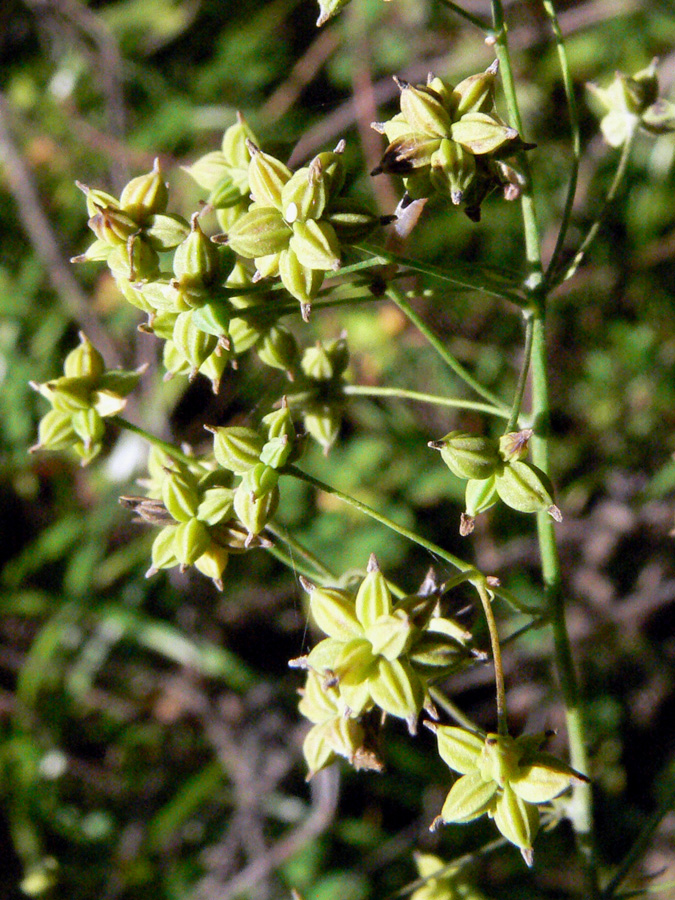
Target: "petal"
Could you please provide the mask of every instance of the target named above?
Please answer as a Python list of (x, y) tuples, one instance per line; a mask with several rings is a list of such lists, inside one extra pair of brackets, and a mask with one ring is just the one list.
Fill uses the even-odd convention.
[(485, 782), (477, 771), (463, 776), (456, 781), (446, 798), (441, 813), (441, 817), (445, 822), (464, 823), (479, 817), (491, 808), (497, 789), (497, 784), (493, 781)]

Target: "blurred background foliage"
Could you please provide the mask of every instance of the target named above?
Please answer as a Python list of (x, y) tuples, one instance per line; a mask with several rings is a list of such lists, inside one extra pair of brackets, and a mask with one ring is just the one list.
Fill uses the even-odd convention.
[[(386, 214), (395, 208), (401, 184), (367, 177), (383, 147), (367, 125), (393, 111), (397, 92), (390, 75), (420, 82), (430, 69), (453, 82), (488, 65), (493, 57), (477, 33), (434, 0), (356, 0), (329, 27), (316, 31), (317, 6), (308, 0), (5, 0), (0, 9), (0, 422), (0, 789), (2, 793), (0, 891), (6, 899), (29, 895), (80, 900), (278, 898), (297, 888), (306, 900), (360, 900), (389, 897), (416, 877), (410, 850), (418, 846), (451, 860), (493, 838), (489, 826), (426, 831), (447, 789), (448, 775), (425, 732), (412, 741), (395, 722), (388, 729), (385, 776), (332, 769), (305, 786), (295, 691), (300, 680), (286, 662), (308, 648), (307, 620), (296, 575), (261, 551), (234, 559), (222, 595), (193, 571), (144, 578), (151, 538), (116, 503), (144, 467), (145, 447), (127, 434), (110, 433), (106, 453), (86, 470), (60, 455), (26, 455), (46, 405), (27, 385), (55, 376), (82, 328), (113, 364), (151, 365), (127, 412), (132, 420), (164, 438), (205, 446), (202, 425), (241, 422), (284, 390), (248, 359), (214, 398), (206, 381), (161, 383), (155, 338), (136, 331), (137, 320), (100, 266), (67, 263), (88, 244), (84, 205), (74, 180), (115, 192), (159, 156), (171, 180), (172, 208), (189, 215), (199, 195), (180, 167), (218, 146), (223, 131), (241, 109), (267, 149), (297, 164), (346, 137), (351, 192)], [(586, 264), (553, 298), (550, 321), (555, 479), (565, 519), (559, 529), (573, 638), (588, 695), (600, 852), (606, 866), (616, 864), (675, 777), (675, 576), (672, 544), (675, 431), (675, 141), (643, 138), (637, 144), (626, 185)], [(303, 464), (308, 470), (494, 573), (525, 600), (540, 598), (531, 520), (500, 509), (480, 523), (470, 544), (456, 534), (463, 488), (425, 445), (454, 427), (483, 429), (479, 416), (398, 401), (352, 398), (338, 443), (326, 459), (313, 447)], [(585, 150), (569, 247), (571, 253), (600, 207), (618, 158), (601, 140), (582, 85), (641, 68), (658, 55), (663, 94), (675, 98), (675, 4), (669, 0), (566, 0), (557, 4), (579, 98)], [(552, 251), (568, 178), (570, 145), (560, 74), (546, 19), (537, 0), (506, 3), (527, 139), (538, 142), (532, 156), (545, 250)], [(388, 303), (381, 302), (288, 322), (303, 345), (348, 331), (353, 382), (466, 395), (422, 339)], [(370, 552), (410, 592), (435, 560), (346, 508), (295, 483), (286, 485), (278, 520), (335, 572), (363, 569)], [(522, 338), (518, 312), (498, 300), (410, 279), (417, 309), (483, 383), (508, 400), (515, 384)], [(431, 201), (405, 252), (451, 269), (455, 258), (521, 269), (523, 249), (518, 206), (491, 199), (478, 226), (454, 210)], [(538, 840), (536, 870), (527, 873), (513, 848), (491, 853), (476, 865), (475, 877), (487, 896), (534, 898), (573, 896), (581, 884), (570, 833), (565, 825)], [(513, 731), (563, 726), (545, 628), (507, 643), (505, 654)], [(484, 728), (495, 727), (490, 670), (479, 667), (447, 683), (449, 695)], [(674, 865), (672, 813), (652, 841), (642, 869), (646, 877)], [(519, 619), (500, 607), (504, 634), (517, 631)], [(487, 15), (488, 2), (464, 0), (467, 10)]]

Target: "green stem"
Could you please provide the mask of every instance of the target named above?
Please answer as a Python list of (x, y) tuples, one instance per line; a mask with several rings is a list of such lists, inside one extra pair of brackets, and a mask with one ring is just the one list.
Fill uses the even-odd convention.
[(433, 702), (440, 707), (449, 715), (461, 726), (466, 729), (475, 733), (480, 731), (479, 727), (449, 698), (437, 687), (433, 686), (429, 686), (429, 694)]
[(433, 555), (442, 559), (460, 571), (474, 571), (475, 567), (415, 533), (409, 529), (396, 523), (392, 520), (374, 510), (355, 498), (335, 488), (304, 472), (293, 465), (291, 465), (282, 470), (282, 474), (289, 475), (310, 485), (325, 493), (333, 496), (356, 509), (400, 535), (422, 547)]
[(571, 263), (556, 272), (552, 272), (548, 281), (550, 290), (572, 277), (582, 262), (584, 257), (597, 235), (599, 230), (611, 207), (626, 174), (630, 157), (636, 138), (638, 130), (636, 126), (624, 143), (618, 165), (608, 192), (606, 196), (602, 207), (597, 217), (594, 221)]
[[(537, 515), (538, 536), (546, 601), (553, 633), (556, 667), (564, 702), (572, 767), (584, 774), (589, 774), (589, 763), (585, 740), (585, 729), (579, 689), (565, 618), (565, 603), (562, 588), (561, 569), (553, 521), (545, 512)], [(549, 454), (550, 410), (546, 354), (544, 309), (542, 303), (534, 318), (532, 369), (534, 434), (532, 442), (532, 457), (534, 464), (549, 474)], [(569, 807), (569, 815), (573, 823), (578, 847), (586, 870), (589, 898), (597, 898), (599, 889), (593, 842), (593, 819), (591, 786), (587, 783), (578, 783), (573, 785), (573, 797)]]
[(488, 35), (492, 34), (492, 30), (487, 23), (465, 10), (450, 0), (440, 0), (441, 3), (461, 17), (475, 26)]
[(572, 148), (572, 162), (567, 193), (562, 215), (562, 219), (555, 246), (546, 274), (546, 278), (555, 273), (558, 268), (571, 218), (576, 191), (581, 150), (579, 119), (573, 83), (564, 41), (555, 9), (551, 0), (542, 0), (545, 12), (550, 21), (556, 44), (566, 97), (569, 115)]
[(675, 806), (675, 783), (672, 783), (660, 802), (658, 807), (643, 826), (637, 838), (626, 855), (613, 876), (603, 890), (601, 895), (604, 900), (608, 900), (615, 895), (617, 889), (627, 877), (633, 867), (642, 857), (648, 848), (654, 833), (663, 819)]
[[(336, 577), (332, 571), (321, 562), (311, 551), (306, 548), (283, 526), (273, 523), (267, 523), (265, 530), (288, 546), (290, 552), (288, 556), (284, 553), (284, 560), (279, 555), (277, 551), (272, 553), (292, 569), (298, 571), (310, 579), (315, 578), (317, 575), (328, 583), (335, 583)], [(298, 559), (311, 566), (312, 571), (301, 570)], [(278, 549), (273, 547), (271, 551)]]
[(354, 248), (377, 260), (381, 265), (393, 264), (450, 284), (457, 288), (472, 290), (494, 297), (505, 299), (519, 307), (526, 306), (527, 300), (520, 289), (520, 274), (496, 267), (464, 264), (454, 259), (451, 271), (385, 250), (371, 247), (367, 244)]
[(151, 434), (140, 427), (119, 416), (114, 416), (109, 419), (125, 430), (135, 434), (141, 437), (148, 443), (165, 452), (174, 459), (185, 464), (190, 465), (195, 462), (195, 458), (183, 452), (168, 442)]
[(523, 356), (519, 378), (515, 393), (510, 416), (506, 427), (505, 434), (515, 430), (519, 419), (522, 402), (528, 379), (531, 360), (532, 348), (533, 326), (533, 317), (530, 313), (524, 316), (525, 320), (525, 344), (523, 352)]
[(400, 388), (357, 385), (346, 385), (343, 389), (344, 394), (350, 396), (381, 397), (393, 397), (454, 408), (483, 412), (497, 417), (506, 418), (508, 414), (505, 409), (496, 407), (486, 403), (449, 398)]
[(504, 676), (499, 636), (490, 598), (487, 587), (477, 580), (474, 584), (479, 595), (488, 627), (491, 645), (495, 675), (496, 699), (498, 726), (499, 735), (508, 735), (508, 730)]
[(389, 285), (386, 292), (388, 296), (417, 328), (423, 335), (453, 372), (475, 392), (497, 408), (507, 410), (505, 404), (494, 394), (474, 378), (455, 358), (419, 315), (414, 310), (402, 291), (393, 285)]

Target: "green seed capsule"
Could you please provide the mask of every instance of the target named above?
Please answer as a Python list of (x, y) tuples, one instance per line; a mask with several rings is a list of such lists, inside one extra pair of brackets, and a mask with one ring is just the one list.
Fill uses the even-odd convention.
[(179, 313), (175, 320), (172, 338), (174, 344), (180, 352), (193, 368), (198, 369), (213, 352), (218, 344), (218, 338), (214, 335), (205, 333), (197, 328), (193, 323), (193, 311)]
[[(276, 254), (287, 248), (292, 232), (279, 211), (271, 206), (261, 206), (253, 208), (234, 223), (227, 235), (227, 243), (233, 251), (243, 257), (256, 259)], [(269, 273), (260, 271), (265, 276)]]
[(320, 166), (314, 162), (313, 166), (303, 168), (297, 171), (284, 186), (281, 195), (281, 208), (284, 219), (288, 224), (309, 219), (319, 219), (322, 215), (328, 199), (328, 186)]
[(546, 474), (532, 464), (519, 460), (515, 460), (504, 465), (495, 475), (497, 492), (504, 503), (512, 508), (525, 513), (547, 512), (557, 521), (561, 521), (562, 517), (560, 511), (553, 501), (553, 488)]
[(257, 432), (250, 428), (239, 426), (213, 428), (214, 436), (214, 452), (217, 462), (224, 468), (237, 474), (243, 474), (258, 463), (264, 440)]
[(496, 441), (481, 436), (459, 431), (452, 431), (439, 441), (429, 442), (429, 446), (440, 451), (443, 460), (451, 471), (460, 478), (481, 480), (489, 478), (495, 471), (500, 461)]
[(451, 120), (449, 115), (435, 92), (422, 86), (413, 86), (404, 82), (397, 82), (401, 91), (400, 103), (402, 115), (409, 124), (411, 132), (441, 137), (445, 137), (450, 133)]
[(31, 452), (39, 450), (48, 450), (53, 451), (65, 449), (73, 445), (77, 439), (77, 435), (73, 427), (71, 414), (68, 412), (52, 409), (41, 418), (38, 428), (38, 443), (30, 448)]
[(257, 349), (258, 356), (264, 364), (285, 371), (292, 371), (296, 363), (298, 355), (298, 348), (296, 340), (292, 334), (285, 326), (279, 324), (272, 327), (265, 336)]
[(181, 566), (189, 566), (195, 563), (208, 549), (211, 543), (209, 531), (205, 524), (194, 517), (185, 522), (181, 522), (175, 529), (173, 544), (173, 550), (176, 557)]
[(247, 141), (257, 143), (257, 138), (240, 112), (237, 112), (237, 121), (225, 131), (222, 142), (222, 152), (228, 164), (235, 169), (248, 169), (251, 157)]
[(185, 469), (181, 471), (174, 469), (165, 470), (165, 476), (162, 483), (161, 490), (162, 499), (166, 508), (174, 519), (178, 522), (187, 522), (197, 514), (199, 503), (199, 494), (194, 476)]
[(157, 214), (165, 213), (168, 203), (168, 188), (163, 176), (158, 158), (156, 158), (151, 172), (133, 179), (123, 188), (120, 198), (120, 208), (137, 222), (142, 225), (148, 217)]
[(69, 377), (87, 376), (96, 379), (105, 372), (105, 363), (103, 357), (82, 332), (80, 332), (80, 345), (70, 352), (66, 357), (64, 364), (64, 374)]
[(218, 252), (215, 246), (206, 236), (201, 229), (198, 222), (198, 214), (194, 214), (191, 221), (191, 230), (188, 236), (176, 249), (173, 263), (174, 273), (181, 286), (186, 288), (193, 287), (200, 288), (210, 285), (220, 272)]
[(476, 178), (476, 157), (454, 140), (444, 139), (441, 143), (439, 149), (432, 155), (430, 177), (432, 183), (439, 192), (448, 194), (455, 205), (461, 204)]
[(285, 289), (303, 305), (303, 318), (307, 321), (312, 300), (316, 297), (324, 279), (324, 272), (305, 265), (301, 262), (293, 249), (290, 248), (281, 252), (278, 259), (279, 267), (279, 274)]
[(311, 220), (305, 221), (296, 221), (293, 225), (293, 231), (289, 244), (290, 249), (294, 251), (301, 265), (310, 269), (323, 270), (337, 270), (340, 266), (340, 245), (336, 234), (329, 222)]
[(257, 536), (272, 517), (277, 508), (279, 500), (279, 488), (275, 487), (261, 497), (256, 499), (249, 490), (244, 489), (241, 483), (234, 493), (234, 508), (238, 517), (249, 533), (249, 538)]
[(292, 175), (290, 169), (274, 157), (262, 152), (253, 142), (248, 140), (247, 144), (251, 157), (248, 172), (250, 189), (255, 201), (264, 207), (273, 207), (282, 212), (282, 191), (284, 186), (290, 179)]
[(470, 76), (456, 85), (451, 94), (451, 101), (455, 118), (459, 119), (467, 113), (489, 113), (493, 111), (495, 102), (495, 88), (498, 69), (498, 62), (496, 59), (484, 72)]
[(487, 155), (494, 154), (510, 142), (514, 142), (519, 136), (517, 130), (509, 126), (496, 116), (492, 114), (477, 112), (466, 113), (459, 121), (452, 124), (450, 132), (450, 136), (467, 150), (476, 155)]

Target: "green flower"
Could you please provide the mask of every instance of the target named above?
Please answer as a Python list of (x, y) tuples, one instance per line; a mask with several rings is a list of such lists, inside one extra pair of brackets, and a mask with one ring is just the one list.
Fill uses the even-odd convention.
[(440, 815), (431, 826), (443, 823), (467, 823), (485, 814), (489, 816), (506, 839), (518, 847), (528, 867), (533, 863), (533, 842), (539, 826), (539, 806), (556, 798), (574, 782), (587, 782), (586, 777), (541, 749), (547, 738), (546, 734), (524, 735), (515, 739), (507, 735), (478, 734), (459, 727), (430, 725), (437, 737), (439, 754), (449, 767), (460, 774), (447, 796)]
[(401, 112), (387, 122), (373, 123), (372, 128), (388, 137), (389, 144), (379, 164), (371, 174), (384, 172), (403, 176), (408, 198), (419, 199), (437, 193), (449, 197), (454, 205), (463, 205), (466, 215), (478, 222), (481, 202), (497, 187), (503, 188), (506, 200), (519, 196), (522, 179), (503, 160), (533, 146), (524, 143), (517, 131), (497, 116), (494, 100), (497, 66), (496, 61), (484, 72), (468, 77), (453, 88), (437, 77), (430, 76), (426, 85), (414, 85), (395, 79), (401, 91)]
[(590, 83), (586, 86), (598, 103), (602, 114), (600, 126), (605, 139), (611, 147), (621, 147), (639, 126), (653, 136), (675, 131), (675, 105), (658, 96), (659, 86), (656, 71), (656, 59), (649, 66), (630, 77), (618, 71), (608, 88), (601, 88)]

